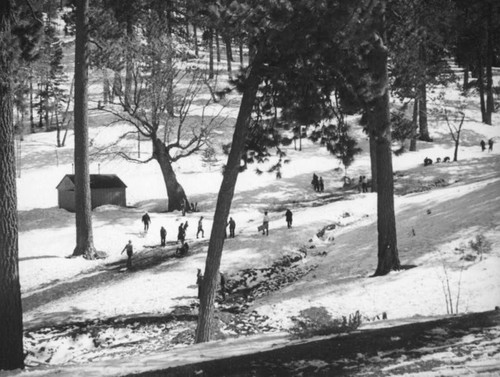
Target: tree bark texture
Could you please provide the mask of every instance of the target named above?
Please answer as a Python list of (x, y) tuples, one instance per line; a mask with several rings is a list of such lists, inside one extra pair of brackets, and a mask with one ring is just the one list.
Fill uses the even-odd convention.
[(227, 220), (229, 213), (236, 183), (240, 167), (241, 157), (246, 140), (248, 129), (248, 125), (259, 84), (259, 78), (255, 71), (255, 67), (251, 67), (247, 78), (236, 123), (230, 152), (218, 196), (205, 267), (204, 276), (201, 288), (201, 293), (200, 306), (196, 336), (196, 343), (206, 342), (210, 340), (210, 331), (214, 309), (214, 304), (216, 293), (217, 284), (219, 277), (219, 270), (225, 236)]
[(197, 35), (197, 27), (194, 23), (193, 25), (193, 37), (195, 52), (195, 54), (198, 58), (199, 54), (198, 44)]
[[(134, 65), (132, 54), (130, 46), (126, 52), (125, 73), (125, 89), (124, 96), (125, 106), (130, 106), (132, 93), (133, 73), (133, 63)], [(126, 28), (126, 32), (129, 44), (131, 43), (134, 37), (132, 17), (130, 15), (127, 17)]]
[(414, 101), (413, 108), (412, 127), (413, 127), (411, 135), (409, 151), (417, 151), (417, 140), (418, 120), (418, 102), (419, 104), (418, 98), (415, 98)]
[(374, 136), (370, 131), (369, 133), (369, 139), (370, 157), (371, 179), (372, 179), (371, 188), (371, 192), (377, 192), (377, 172), (376, 157), (377, 153), (376, 148), (377, 147), (376, 142)]
[[(18, 228), (16, 182), (13, 115), (11, 77), (12, 62), (10, 53), (1, 53), (0, 58), (0, 370), (10, 370), (24, 367), (23, 342), (23, 331), (21, 297), (19, 278), (18, 255)], [(11, 14), (11, 1), (5, 1), (0, 4), (0, 34), (7, 37), (3, 40), (6, 41), (12, 36), (10, 20)]]
[(224, 40), (226, 49), (227, 69), (229, 76), (231, 76), (232, 72), (232, 61), (231, 42), (231, 38), (226, 36), (224, 36)]
[(158, 163), (160, 167), (166, 187), (168, 200), (167, 212), (171, 212), (175, 210), (181, 210), (182, 204), (188, 201), (187, 197), (183, 188), (178, 182), (165, 146), (161, 140), (157, 138), (153, 138), (153, 157)]
[(419, 112), (419, 140), (431, 142), (432, 140), (430, 137), (428, 127), (427, 106), (426, 84), (424, 80), (419, 86), (419, 106), (418, 104)]
[(385, 275), (391, 271), (401, 269), (397, 245), (396, 224), (394, 206), (394, 190), (392, 160), (390, 115), (389, 108), (388, 80), (387, 67), (387, 50), (381, 42), (375, 45), (374, 49), (367, 59), (368, 67), (372, 76), (380, 82), (380, 86), (383, 90), (383, 94), (376, 97), (370, 104), (369, 128), (374, 137), (376, 145), (377, 189), (377, 218), (378, 240), (378, 264), (374, 276)]
[(216, 55), (217, 61), (219, 64), (221, 60), (220, 47), (219, 34), (216, 30), (215, 35), (216, 51)]
[(209, 77), (211, 80), (214, 76), (214, 51), (213, 36), (214, 34), (213, 29), (209, 29), (209, 37), (208, 41), (209, 55)]
[(491, 125), (492, 123), (492, 114), (494, 111), (493, 84), (492, 66), (494, 53), (493, 52), (493, 40), (492, 13), (493, 11), (491, 2), (488, 2), (487, 22), (486, 61), (486, 116), (485, 123)]
[(465, 67), (464, 68), (463, 85), (463, 89), (465, 92), (468, 88), (469, 82), (469, 67), (467, 63)]
[(480, 106), (482, 117), (482, 123), (486, 123), (487, 119), (486, 110), (486, 105), (484, 95), (485, 97), (484, 78), (484, 68), (483, 59), (481, 55), (481, 51), (478, 54), (478, 89), (480, 100)]
[(88, 18), (88, 12), (89, 0), (78, 0), (76, 10), (76, 30), (75, 53), (75, 89), (74, 112), (74, 124), (75, 146), (74, 156), (75, 162), (75, 207), (76, 229), (76, 246), (73, 253), (74, 256), (83, 255), (89, 259), (95, 259), (95, 251), (93, 240), (91, 205), (90, 180), (89, 171), (88, 122)]

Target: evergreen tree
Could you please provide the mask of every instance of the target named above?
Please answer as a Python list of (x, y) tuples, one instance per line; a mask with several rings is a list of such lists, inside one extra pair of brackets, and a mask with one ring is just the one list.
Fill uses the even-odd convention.
[(75, 167), (75, 203), (76, 235), (76, 246), (73, 252), (74, 256), (82, 255), (88, 259), (93, 259), (97, 256), (93, 241), (89, 164), (88, 121), (88, 8), (89, 0), (77, 0), (76, 7), (76, 29), (75, 52), (75, 86), (74, 119), (75, 149), (74, 153)]
[(36, 14), (14, 0), (0, 1), (0, 147), (0, 300), (0, 370), (10, 370), (24, 367), (22, 310), (18, 260), (18, 227), (14, 139), (13, 112), (12, 101), (14, 92), (13, 81), (13, 76), (22, 61), (27, 61), (33, 58), (36, 45), (36, 37), (41, 23)]

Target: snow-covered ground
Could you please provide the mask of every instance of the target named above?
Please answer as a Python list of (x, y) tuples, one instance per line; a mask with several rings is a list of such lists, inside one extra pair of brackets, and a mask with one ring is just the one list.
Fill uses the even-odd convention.
[[(429, 120), (433, 143), (419, 142), (417, 151), (393, 157), (396, 188), (426, 187), (431, 189), (395, 197), (400, 260), (408, 269), (377, 278), (370, 278), (377, 264), (376, 194), (342, 190), (342, 171), (337, 160), (316, 144), (303, 140), (303, 151), (287, 148), (290, 163), (284, 165), (280, 181), (271, 174), (256, 175), (253, 165), (239, 176), (231, 213), (236, 222), (236, 237), (225, 242), (221, 268), (229, 277), (244, 269), (265, 267), (284, 256), (306, 248), (308, 255), (301, 262), (317, 266), (312, 272), (285, 288), (255, 300), (250, 308), (267, 317), (272, 327), (286, 329), (291, 325), (291, 317), (312, 306), (323, 306), (335, 317), (359, 312), (367, 319), (386, 313), (390, 319), (447, 314), (446, 293), (459, 313), (489, 310), (500, 305), (500, 168), (500, 114), (494, 114), (492, 126), (481, 124), (475, 102), (468, 106), (457, 162), (422, 167), (423, 158), (453, 157), (453, 144), (444, 121)], [(109, 254), (106, 260), (87, 261), (81, 258), (69, 258), (75, 245), (74, 214), (57, 208), (57, 185), (65, 174), (72, 174), (73, 136), (70, 131), (66, 147), (56, 149), (54, 132), (26, 135), (19, 147), (18, 203), (20, 222), (19, 253), (25, 329), (111, 317), (167, 314), (179, 306), (188, 306), (197, 301), (196, 268), (203, 270), (224, 157), (212, 166), (206, 166), (198, 154), (175, 163), (176, 174), (192, 202), (197, 202), (200, 212), (191, 214), (166, 213), (166, 193), (159, 167), (154, 161), (142, 166), (117, 158), (101, 158), (91, 163), (91, 173), (116, 173), (127, 185), (127, 208), (101, 207), (92, 213), (95, 247)], [(159, 228), (167, 228), (167, 241), (175, 241), (178, 224), (189, 221), (187, 237), (192, 253), (185, 259), (170, 258), (148, 269), (123, 274), (105, 266), (126, 262), (121, 251), (128, 240), (132, 240), (136, 254), (146, 258), (160, 243)], [(94, 112), (90, 119), (94, 151), (123, 131), (124, 125), (104, 127), (101, 112)], [(367, 139), (353, 118), (353, 131), (359, 136), (362, 152), (349, 169), (348, 176), (370, 175)], [(481, 234), (491, 243), (491, 249), (481, 259), (465, 260), (464, 256), (474, 253), (468, 243)], [(256, 231), (265, 210), (270, 210), (270, 234), (266, 237)], [(312, 173), (322, 176), (325, 182), (325, 193), (313, 192), (310, 184)], [(142, 231), (141, 216), (146, 209), (150, 212), (152, 223), (148, 234)], [(492, 138), (496, 141), (492, 152), (481, 152), (478, 141)], [(196, 227), (199, 216), (204, 216), (205, 239), (196, 239)], [(287, 229), (283, 213), (289, 207), (294, 213), (293, 229)], [(319, 239), (316, 233), (329, 224), (337, 225)], [(146, 141), (141, 142), (141, 153), (147, 153), (150, 147)], [(129, 141), (128, 149), (137, 154), (136, 141)], [(218, 147), (230, 134), (226, 125)], [(176, 246), (170, 242), (164, 253), (172, 253)], [(230, 121), (235, 119), (237, 109), (233, 107)], [(71, 358), (61, 356), (62, 363)]]

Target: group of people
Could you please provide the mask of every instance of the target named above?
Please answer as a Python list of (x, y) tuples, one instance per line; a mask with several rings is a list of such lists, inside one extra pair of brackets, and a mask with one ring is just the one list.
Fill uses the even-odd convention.
[(313, 177), (311, 183), (315, 191), (318, 192), (322, 193), (324, 190), (324, 184), (323, 179), (322, 177), (318, 177), (315, 173), (313, 173)]
[[(488, 141), (488, 152), (493, 151), (493, 146), (494, 142), (492, 138), (491, 137)], [(481, 140), (480, 144), (482, 151), (485, 151), (486, 149), (486, 142), (483, 140)]]
[[(186, 240), (186, 232), (189, 225), (188, 221), (179, 224), (176, 243), (181, 244), (176, 250), (176, 256), (184, 256), (188, 254), (189, 246)], [(132, 269), (132, 263), (133, 247), (131, 239), (125, 246), (121, 253), (126, 251), (128, 256), (127, 263), (127, 269)], [(262, 224), (259, 228), (263, 235), (269, 235), (269, 220), (268, 211), (265, 211)], [(225, 226), (229, 228), (229, 238), (234, 238), (235, 234), (236, 222), (231, 216)], [(145, 212), (141, 219), (144, 225), (144, 231), (148, 232), (150, 223), (152, 222), (148, 212)], [(292, 227), (293, 217), (291, 209), (287, 209), (285, 213), (285, 218), (288, 230)], [(200, 234), (203, 239), (204, 237), (203, 221), (204, 217), (200, 216), (197, 229), (196, 238), (199, 238)], [(161, 246), (166, 246), (167, 231), (164, 226), (161, 226), (160, 231), (160, 240)], [(320, 177), (317, 181), (322, 183), (322, 179)], [(225, 238), (227, 238), (227, 230), (225, 233)]]
[(359, 177), (358, 186), (358, 192), (367, 193), (368, 191), (368, 182), (366, 176), (361, 176)]
[[(443, 160), (441, 160), (441, 158), (440, 157), (436, 158), (436, 163), (441, 163), (441, 161), (444, 163), (450, 162), (450, 157), (447, 156), (443, 158)], [(428, 166), (433, 164), (433, 160), (427, 157), (424, 160), (424, 166)]]
[(186, 200), (183, 200), (181, 203), (181, 211), (183, 216), (185, 216), (186, 212), (198, 212), (198, 203), (190, 203)]

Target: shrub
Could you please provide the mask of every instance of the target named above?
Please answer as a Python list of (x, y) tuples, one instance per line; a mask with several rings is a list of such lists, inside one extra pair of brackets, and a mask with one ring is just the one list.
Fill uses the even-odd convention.
[(472, 250), (476, 251), (479, 256), (480, 256), (480, 260), (482, 260), (483, 253), (487, 253), (491, 251), (492, 247), (492, 245), (490, 241), (486, 239), (486, 237), (482, 234), (476, 236), (475, 240), (473, 240), (469, 241), (469, 246), (470, 246)]
[(294, 325), (289, 331), (295, 338), (305, 338), (313, 336), (335, 334), (349, 332), (353, 331), (359, 327), (361, 323), (361, 316), (359, 311), (346, 317), (334, 319), (324, 307), (310, 307), (310, 308), (302, 310), (298, 317), (292, 317)]

